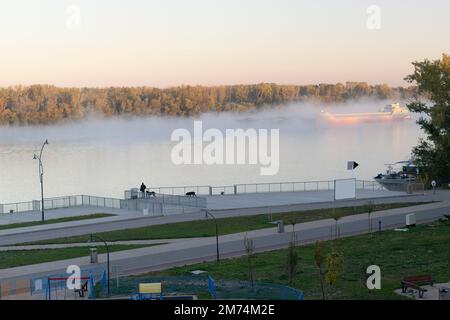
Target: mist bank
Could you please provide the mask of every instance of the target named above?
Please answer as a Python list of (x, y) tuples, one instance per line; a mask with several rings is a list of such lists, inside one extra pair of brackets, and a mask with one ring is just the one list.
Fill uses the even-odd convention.
[(108, 118), (117, 117), (185, 117), (196, 116), (207, 113), (238, 112), (246, 112), (254, 110), (277, 108), (303, 102), (332, 105), (360, 99), (393, 100), (407, 100), (413, 98), (416, 94), (416, 87), (390, 87), (384, 84), (378, 85), (370, 85), (364, 82), (348, 82), (344, 84), (292, 85), (282, 85), (265, 83), (249, 85), (216, 86), (212, 87), (200, 86), (185, 86), (162, 89), (147, 87), (76, 88), (62, 88), (46, 85), (20, 86), (5, 88), (0, 88), (0, 126), (12, 126), (45, 125), (71, 121), (78, 121), (95, 116)]
[[(76, 121), (71, 121), (49, 125), (16, 126), (0, 127), (0, 144), (3, 148), (3, 152), (17, 148), (21, 149), (28, 146), (32, 148), (39, 146), (46, 138), (53, 144), (89, 146), (110, 145), (128, 145), (148, 143), (170, 143), (170, 136), (173, 131), (180, 128), (191, 130), (195, 119), (203, 122), (204, 129), (213, 128), (221, 130), (242, 128), (271, 129), (279, 129), (282, 137), (300, 134), (304, 138), (328, 130), (342, 130), (346, 128), (336, 128), (321, 117), (321, 112), (324, 108), (332, 112), (346, 111), (375, 112), (392, 101), (391, 100), (369, 99), (359, 99), (340, 103), (330, 104), (315, 102), (308, 102), (292, 103), (280, 108), (275, 108), (268, 106), (257, 109), (238, 112), (207, 112), (199, 115), (188, 117), (146, 117), (130, 116), (126, 117), (114, 116), (106, 118), (100, 115), (91, 115), (82, 120)], [(377, 125), (377, 124), (356, 124), (356, 126), (364, 127)], [(415, 125), (413, 119), (411, 124)]]
[[(334, 125), (322, 119), (320, 111), (326, 106), (330, 112), (356, 109), (368, 112), (377, 111), (392, 100), (372, 100), (334, 104), (312, 103), (294, 103), (282, 109), (265, 108), (243, 112), (206, 113), (190, 117), (114, 117), (108, 118), (92, 116), (83, 120), (57, 124), (20, 127), (0, 127), (0, 202), (8, 203), (40, 198), (38, 163), (32, 155), (38, 153), (45, 139), (50, 141), (43, 154), (45, 163), (46, 185), (45, 191), (47, 197), (83, 194), (116, 197), (123, 197), (123, 190), (139, 186), (143, 180), (148, 186), (216, 185), (231, 185), (239, 183), (258, 183), (288, 181), (314, 181), (348, 177), (346, 166), (348, 159), (357, 161), (360, 165), (356, 171), (357, 178), (369, 180), (384, 169), (383, 164), (409, 159), (412, 148), (423, 133), (413, 119), (402, 121), (363, 123), (348, 125)], [(203, 134), (209, 129), (217, 129), (225, 136), (227, 129), (279, 129), (279, 172), (272, 176), (261, 176), (261, 164), (226, 164), (221, 165), (195, 164), (174, 164), (172, 157), (173, 148), (179, 143), (170, 139), (175, 129), (186, 129), (194, 137), (195, 121), (202, 121)], [(203, 149), (211, 143), (203, 139)]]

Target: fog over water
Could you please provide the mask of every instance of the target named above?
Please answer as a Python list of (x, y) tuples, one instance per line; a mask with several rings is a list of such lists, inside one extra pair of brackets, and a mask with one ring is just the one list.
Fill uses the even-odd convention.
[[(347, 160), (356, 160), (360, 165), (354, 173), (356, 178), (371, 180), (373, 176), (385, 169), (384, 164), (401, 160), (409, 159), (411, 149), (422, 134), (414, 119), (401, 121), (364, 123), (345, 125), (330, 124), (320, 117), (320, 111), (326, 107), (319, 104), (294, 104), (285, 108), (239, 113), (205, 114), (196, 118), (160, 118), (104, 119), (92, 117), (82, 122), (45, 126), (0, 128), (0, 203), (26, 201), (40, 197), (37, 161), (33, 160), (33, 154), (38, 152), (44, 140), (48, 138), (50, 143), (44, 151), (45, 187), (45, 197), (81, 194), (122, 197), (123, 190), (139, 186), (143, 180), (147, 186), (211, 185), (215, 186), (230, 185), (237, 183), (324, 180), (353, 176), (351, 172), (345, 171)], [(271, 176), (260, 176), (260, 165), (174, 165), (171, 160), (171, 151), (176, 143), (170, 140), (173, 130), (183, 128), (193, 131), (194, 120), (202, 120), (204, 129), (216, 128), (225, 133), (226, 129), (248, 128), (263, 129), (280, 129), (280, 161), (278, 174)], [(327, 107), (330, 112), (375, 112), (391, 101), (366, 101)]]

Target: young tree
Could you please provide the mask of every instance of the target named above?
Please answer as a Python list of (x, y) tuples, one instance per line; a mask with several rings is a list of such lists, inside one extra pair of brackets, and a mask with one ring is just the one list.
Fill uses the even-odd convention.
[(296, 274), (298, 265), (298, 258), (297, 249), (294, 240), (291, 240), (289, 244), (288, 251), (288, 259), (287, 264), (288, 274), (288, 278), (289, 284), (293, 285), (292, 284)]
[(334, 208), (333, 207), (331, 216), (335, 221), (335, 239), (338, 239), (340, 234), (339, 230), (339, 226), (338, 224), (339, 220), (343, 217), (343, 214), (336, 210), (336, 208)]
[(292, 232), (291, 241), (289, 242), (288, 253), (288, 261), (287, 265), (288, 271), (288, 280), (291, 285), (292, 283), (294, 278), (297, 270), (298, 262), (298, 256), (296, 248), (296, 239), (297, 239), (295, 231), (295, 225), (297, 222), (297, 217), (293, 213), (289, 219), (288, 218), (288, 223), (292, 225)]
[(404, 79), (409, 82), (417, 85), (418, 93), (422, 96), (426, 98), (426, 102), (417, 99), (413, 102), (407, 105), (410, 111), (423, 114), (417, 122), (426, 134), (426, 139), (421, 139), (418, 144), (412, 151), (415, 162), (421, 169), (440, 184), (449, 182), (450, 172), (450, 55), (444, 54), (441, 60), (413, 62), (414, 72)]
[(340, 274), (342, 274), (344, 266), (344, 260), (342, 255), (340, 254), (333, 248), (331, 252), (327, 255), (327, 270), (325, 278), (330, 288), (334, 285), (338, 278)]
[(254, 245), (253, 240), (248, 238), (246, 234), (244, 238), (244, 245), (246, 252), (248, 267), (248, 277), (252, 287), (252, 289), (254, 285), (254, 281), (253, 270), (252, 261), (254, 249)]
[(368, 216), (368, 230), (370, 234), (372, 231), (372, 221), (371, 216), (375, 208), (375, 205), (373, 201), (371, 199), (366, 205), (366, 209)]
[(288, 219), (288, 221), (287, 221), (292, 227), (292, 237), (294, 237), (295, 233), (295, 226), (298, 220), (296, 216), (294, 215), (296, 214), (292, 214)]
[(320, 286), (322, 294), (322, 299), (326, 301), (327, 295), (326, 297), (325, 280), (325, 266), (326, 257), (324, 251), (324, 247), (323, 242), (320, 241), (316, 241), (314, 249), (314, 257), (315, 265), (317, 266), (319, 273)]

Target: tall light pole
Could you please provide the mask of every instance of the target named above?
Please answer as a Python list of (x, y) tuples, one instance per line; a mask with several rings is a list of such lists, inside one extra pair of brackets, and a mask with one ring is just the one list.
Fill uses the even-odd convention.
[(41, 148), (39, 156), (35, 154), (34, 155), (33, 159), (39, 161), (39, 172), (41, 188), (41, 208), (42, 222), (46, 221), (45, 220), (44, 203), (44, 196), (43, 177), (44, 171), (43, 173), (42, 155), (45, 145), (47, 145), (49, 144), (47, 139), (46, 139)]
[(109, 247), (106, 241), (102, 238), (96, 235), (92, 234), (90, 236), (90, 240), (87, 242), (91, 243), (94, 242), (94, 238), (98, 239), (99, 240), (104, 243), (106, 249), (107, 257), (107, 296), (110, 297), (110, 260)]
[(216, 260), (218, 264), (220, 262), (219, 253), (219, 248), (218, 231), (218, 226), (217, 221), (214, 215), (211, 214), (208, 210), (209, 209), (205, 209), (205, 216), (208, 217), (208, 215), (213, 218), (215, 224), (216, 242)]

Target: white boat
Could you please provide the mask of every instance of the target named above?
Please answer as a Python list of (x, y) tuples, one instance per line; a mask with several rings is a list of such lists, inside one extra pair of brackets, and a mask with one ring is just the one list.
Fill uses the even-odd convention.
[(410, 112), (407, 108), (402, 106), (398, 103), (394, 103), (384, 107), (378, 112), (364, 113), (331, 113), (322, 109), (322, 116), (328, 121), (334, 123), (352, 123), (361, 122), (384, 121), (403, 120), (411, 118)]
[[(391, 191), (406, 191), (407, 185), (416, 182), (416, 179), (419, 173), (419, 169), (414, 165), (412, 159), (407, 161), (401, 161), (394, 163), (390, 164), (386, 164), (387, 168), (386, 172), (378, 174), (374, 179), (376, 181), (381, 185), (387, 189)], [(394, 169), (399, 166), (401, 168)]]

